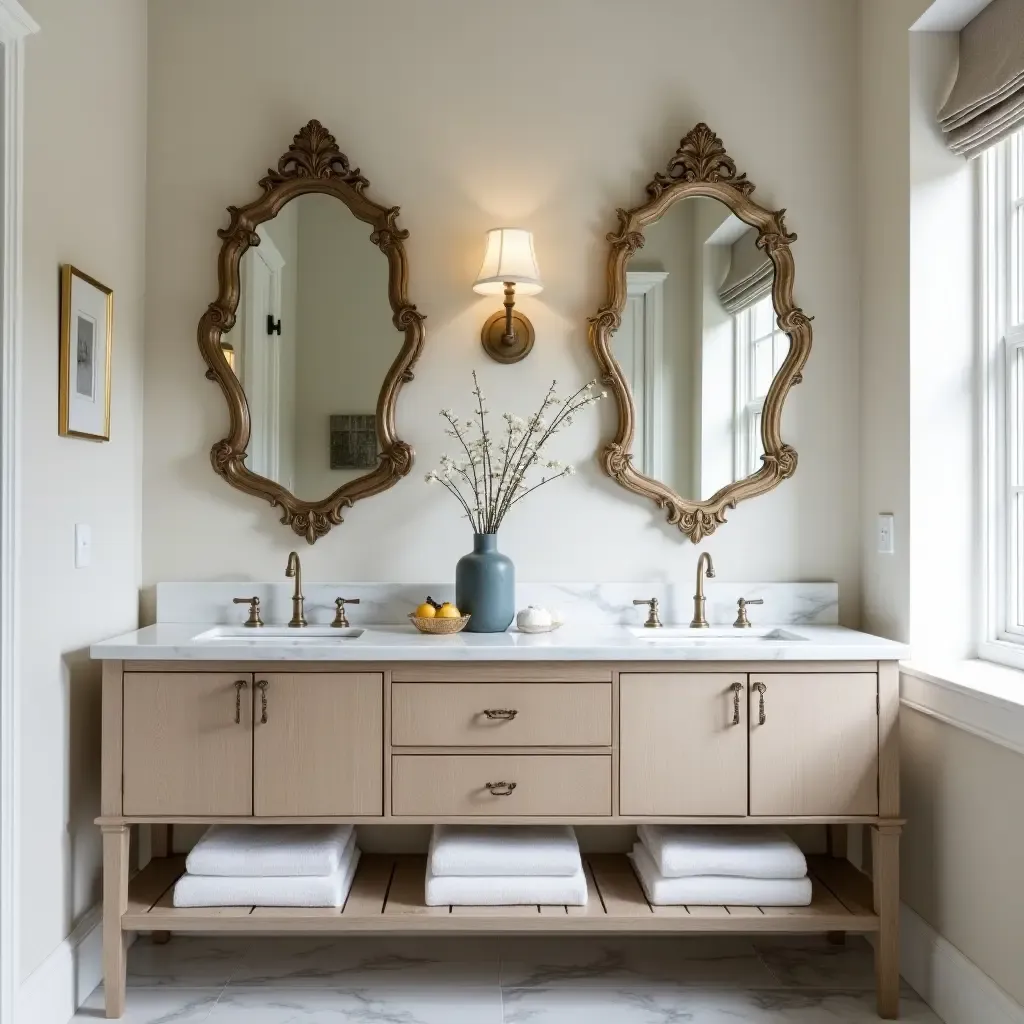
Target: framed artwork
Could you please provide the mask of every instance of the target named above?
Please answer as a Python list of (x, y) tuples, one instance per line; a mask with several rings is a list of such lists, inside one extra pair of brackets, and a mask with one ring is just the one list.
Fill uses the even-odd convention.
[(369, 414), (330, 415), (330, 466), (331, 470), (342, 469), (372, 469), (378, 464), (378, 444), (375, 415)]
[(113, 317), (113, 291), (67, 263), (61, 267), (61, 320), (60, 343), (59, 434), (106, 442), (110, 435), (110, 394)]

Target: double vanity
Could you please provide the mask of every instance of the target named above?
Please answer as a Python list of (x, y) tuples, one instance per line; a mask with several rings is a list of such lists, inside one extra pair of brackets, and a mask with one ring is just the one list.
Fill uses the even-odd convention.
[[(269, 625), (244, 627), (225, 584), (159, 586), (156, 624), (92, 647), (103, 663), (103, 783), (105, 970), (109, 1017), (123, 1012), (127, 939), (131, 932), (632, 932), (877, 932), (880, 1013), (892, 1017), (897, 1007), (898, 836), (897, 661), (905, 652), (896, 644), (833, 625), (835, 603), (806, 621), (782, 584), (764, 586), (772, 625), (718, 625), (728, 583), (710, 596), (712, 626), (644, 626), (623, 586), (607, 587), (585, 614), (582, 597), (567, 625), (552, 633), (421, 635), (408, 624), (330, 626), (335, 594), (359, 590), (362, 610), (401, 606), (410, 587), (309, 587), (306, 603), (312, 623), (299, 629), (281, 625), (292, 602), (281, 584), (258, 585)], [(585, 856), (590, 893), (587, 907), (429, 908), (423, 904), (423, 857), (366, 855), (344, 909), (174, 909), (170, 891), (184, 864), (165, 843), (167, 826), (218, 822), (501, 823), (636, 824), (646, 822), (822, 824), (828, 827), (830, 855), (812, 857), (814, 901), (805, 908), (651, 907), (622, 855)], [(845, 859), (845, 826), (868, 825), (872, 835), (874, 886)], [(152, 826), (157, 856), (129, 880), (129, 845), (132, 825)], [(682, 606), (668, 587), (648, 585), (670, 610)], [(219, 606), (213, 622), (172, 621)], [(621, 601), (620, 621), (600, 621), (610, 604)]]

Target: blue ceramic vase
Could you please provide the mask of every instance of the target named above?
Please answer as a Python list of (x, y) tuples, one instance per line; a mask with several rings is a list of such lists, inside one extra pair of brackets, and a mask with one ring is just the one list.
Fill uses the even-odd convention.
[(474, 550), (460, 559), (456, 567), (456, 603), (461, 613), (472, 615), (465, 629), (471, 632), (489, 633), (503, 632), (510, 626), (515, 614), (515, 595), (514, 566), (511, 560), (497, 550), (497, 536), (493, 534), (474, 534)]

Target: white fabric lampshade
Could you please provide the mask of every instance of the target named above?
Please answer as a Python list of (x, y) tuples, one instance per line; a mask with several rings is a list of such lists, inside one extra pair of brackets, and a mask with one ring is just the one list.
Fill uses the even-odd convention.
[(531, 231), (515, 228), (496, 228), (488, 231), (485, 255), (478, 277), (473, 286), (473, 291), (483, 295), (498, 295), (503, 293), (506, 282), (515, 283), (517, 295), (535, 295), (543, 289), (536, 260)]

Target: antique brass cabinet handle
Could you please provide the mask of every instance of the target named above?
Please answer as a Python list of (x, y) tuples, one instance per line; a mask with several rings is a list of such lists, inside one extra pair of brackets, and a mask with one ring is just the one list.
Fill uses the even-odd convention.
[(511, 721), (517, 716), (518, 712), (516, 709), (485, 709), (483, 713), (488, 719), (495, 720), (500, 720)]
[(239, 680), (235, 682), (236, 695), (235, 706), (235, 724), (241, 724), (241, 693), (243, 689), (247, 688), (247, 681), (243, 680)]
[(734, 682), (730, 688), (733, 693), (733, 712), (732, 725), (740, 725), (740, 693), (744, 686), (738, 682)]
[(261, 720), (261, 724), (266, 724), (268, 720), (267, 711), (268, 707), (267, 688), (269, 683), (265, 680), (261, 680), (256, 683), (256, 687), (261, 690), (262, 709)]
[(233, 599), (233, 603), (238, 604), (246, 604), (250, 605), (248, 618), (244, 624), (245, 627), (253, 628), (265, 626), (260, 616), (260, 599), (257, 595), (250, 598), (242, 597), (237, 597)]
[(764, 725), (766, 721), (765, 701), (766, 685), (760, 681), (754, 684), (753, 689), (760, 694), (759, 701), (759, 725)]
[(509, 796), (515, 789), (517, 785), (515, 782), (488, 782), (485, 785), (492, 795), (499, 796)]

